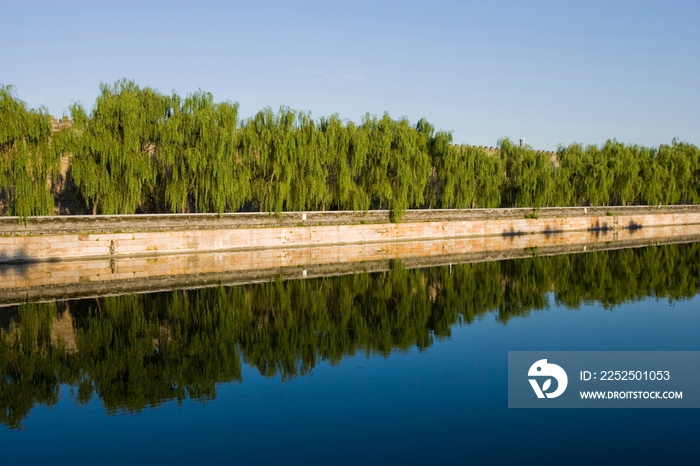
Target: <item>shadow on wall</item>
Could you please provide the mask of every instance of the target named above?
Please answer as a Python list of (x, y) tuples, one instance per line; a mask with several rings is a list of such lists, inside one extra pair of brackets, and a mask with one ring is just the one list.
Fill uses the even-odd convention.
[(614, 230), (614, 226), (609, 226), (607, 222), (602, 224), (600, 221), (596, 221), (595, 226), (590, 227), (587, 231), (595, 234), (596, 238), (599, 238), (601, 234), (606, 235), (610, 232)]
[(82, 201), (72, 176), (72, 169), (70, 165), (70, 161), (71, 155), (61, 157), (60, 167), (60, 171), (55, 180), (52, 180), (51, 186), (51, 190), (54, 200), (54, 214), (59, 215), (76, 215), (89, 213), (87, 209)]
[(512, 238), (525, 235), (526, 233), (522, 231), (517, 231), (512, 226), (510, 230), (506, 230), (502, 232), (501, 236), (505, 238)]
[(553, 228), (549, 225), (548, 224), (542, 232), (548, 240), (552, 235), (557, 234), (564, 233), (564, 229), (555, 229)]
[(60, 258), (52, 258), (42, 259), (41, 261), (34, 259), (27, 255), (24, 249), (16, 251), (0, 251), (0, 276), (5, 275), (11, 270), (15, 273), (19, 271), (24, 275), (29, 264), (40, 262), (48, 262), (52, 263), (59, 262)]
[(8, 211), (9, 207), (7, 203), (7, 195), (5, 191), (6, 190), (0, 189), (0, 216), (8, 215)]
[(5, 251), (0, 251), (0, 277), (3, 277), (11, 273), (15, 274), (19, 273), (22, 277), (26, 276), (28, 271), (29, 259), (24, 251), (20, 249), (20, 251), (11, 252)]
[(643, 224), (635, 222), (634, 220), (630, 220), (629, 224), (625, 227), (625, 228), (629, 230), (632, 235), (635, 231), (643, 228)]

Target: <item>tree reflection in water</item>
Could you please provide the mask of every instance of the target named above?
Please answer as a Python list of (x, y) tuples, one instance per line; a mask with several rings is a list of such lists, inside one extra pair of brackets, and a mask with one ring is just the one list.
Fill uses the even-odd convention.
[(96, 394), (109, 413), (134, 412), (172, 400), (182, 401), (189, 398), (206, 402), (216, 396), (217, 383), (242, 381), (242, 364), (248, 364), (267, 377), (279, 376), (285, 381), (308, 373), (322, 360), (337, 365), (343, 357), (356, 354), (388, 356), (393, 350), (426, 349), (437, 339), (448, 338), (455, 323), (470, 323), (492, 312), (504, 326), (512, 317), (526, 317), (533, 310), (546, 309), (552, 292), (556, 303), (572, 309), (595, 302), (610, 310), (620, 304), (652, 297), (673, 300), (692, 298), (700, 289), (700, 243), (456, 265), (407, 271), (398, 261), (389, 272), (151, 294), (133, 295), (66, 302), (23, 305), (0, 314), (0, 423), (18, 429), (35, 404), (56, 405), (61, 384), (67, 384), (76, 402), (84, 405)]

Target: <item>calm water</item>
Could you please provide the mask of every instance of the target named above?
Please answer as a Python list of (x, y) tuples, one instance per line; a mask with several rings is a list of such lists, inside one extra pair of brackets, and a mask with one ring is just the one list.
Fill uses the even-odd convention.
[(194, 463), (293, 464), (547, 463), (558, 460), (570, 464), (698, 464), (699, 410), (535, 410), (507, 409), (507, 352), (515, 350), (700, 350), (700, 244), (691, 244), (410, 270), (397, 261), (391, 272), (146, 295), (138, 295), (25, 306), (0, 311), (0, 454), (4, 464), (190, 464)]

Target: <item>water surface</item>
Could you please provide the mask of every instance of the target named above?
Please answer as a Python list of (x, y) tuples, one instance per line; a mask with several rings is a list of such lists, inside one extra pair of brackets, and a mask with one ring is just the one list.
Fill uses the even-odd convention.
[(695, 464), (700, 421), (696, 409), (520, 410), (507, 408), (507, 351), (524, 350), (700, 350), (700, 244), (686, 244), (408, 270), (398, 261), (389, 272), (275, 282), (263, 284), (25, 305), (0, 310), (0, 444), (6, 464), (123, 464), (217, 462), (252, 464), (297, 463), (377, 464), (550, 462), (556, 458), (571, 464), (658, 463)]

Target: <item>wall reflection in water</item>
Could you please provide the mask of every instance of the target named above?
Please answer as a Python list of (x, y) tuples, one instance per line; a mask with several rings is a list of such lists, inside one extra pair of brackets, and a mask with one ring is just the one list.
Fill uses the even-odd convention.
[(0, 423), (17, 429), (36, 404), (53, 405), (58, 402), (60, 385), (69, 384), (74, 401), (82, 405), (97, 395), (109, 413), (134, 412), (172, 400), (196, 399), (205, 402), (216, 396), (217, 383), (241, 382), (242, 365), (250, 365), (264, 375), (286, 380), (309, 373), (320, 362), (338, 363), (345, 356), (357, 354), (388, 356), (393, 350), (427, 349), (433, 342), (449, 336), (455, 323), (471, 323), (492, 312), (505, 326), (510, 318), (527, 316), (532, 310), (546, 309), (552, 292), (557, 304), (576, 309), (584, 303), (598, 303), (609, 310), (622, 303), (651, 297), (675, 300), (694, 297), (700, 290), (700, 243), (456, 265), (424, 269), (406, 269), (397, 261), (389, 272), (286, 281), (259, 284), (37, 304), (31, 303), (0, 310)]

